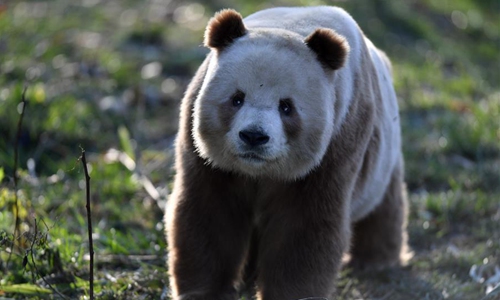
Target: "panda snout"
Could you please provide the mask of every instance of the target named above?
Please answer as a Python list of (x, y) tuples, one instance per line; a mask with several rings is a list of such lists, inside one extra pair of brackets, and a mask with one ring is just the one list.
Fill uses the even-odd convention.
[(253, 147), (263, 145), (267, 143), (270, 139), (270, 137), (262, 131), (260, 130), (243, 130), (239, 132), (239, 136), (242, 141), (246, 144)]

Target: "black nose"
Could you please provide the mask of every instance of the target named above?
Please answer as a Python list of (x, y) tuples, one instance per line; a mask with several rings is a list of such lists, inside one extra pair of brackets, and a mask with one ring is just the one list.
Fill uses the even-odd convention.
[(265, 144), (269, 141), (270, 137), (262, 132), (260, 131), (243, 130), (239, 132), (239, 136), (241, 140), (242, 140), (247, 144), (251, 146), (257, 146)]

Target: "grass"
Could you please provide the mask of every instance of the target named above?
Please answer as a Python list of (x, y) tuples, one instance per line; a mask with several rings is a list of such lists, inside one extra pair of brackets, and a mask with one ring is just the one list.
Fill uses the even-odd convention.
[[(213, 12), (224, 7), (234, 7), (245, 15), (271, 5), (265, 1), (151, 2), (83, 0), (78, 2), (56, 0), (47, 2), (31, 1), (13, 1), (0, 5), (0, 268), (0, 299), (60, 299), (55, 290), (71, 299), (88, 299), (88, 249), (83, 170), (79, 161), (80, 147), (86, 149), (91, 182), (96, 262), (95, 291), (99, 299), (160, 299), (167, 283), (162, 211), (172, 178), (169, 169), (172, 163), (171, 141), (177, 129), (179, 101), (187, 83), (207, 51), (200, 46), (204, 26)], [(342, 299), (483, 299), (489, 286), (478, 277), (492, 278), (494, 267), (500, 265), (500, 74), (500, 4), (494, 0), (475, 1), (469, 0), (375, 1), (360, 3), (352, 0), (335, 2), (350, 12), (370, 39), (391, 57), (400, 104), (406, 164), (406, 179), (410, 194), (409, 242), (416, 255), (407, 267), (378, 273), (343, 271), (337, 288)], [(14, 150), (20, 98), (24, 86), (28, 86), (27, 105), (20, 138), (18, 175), (20, 180), (16, 191), (13, 184)], [(296, 5), (327, 4), (322, 1), (278, 1), (272, 5)], [(13, 237), (16, 209), (20, 220), (20, 234)], [(475, 278), (469, 274), (474, 265), (481, 270)], [(14, 203), (16, 192), (20, 203), (17, 209)]]

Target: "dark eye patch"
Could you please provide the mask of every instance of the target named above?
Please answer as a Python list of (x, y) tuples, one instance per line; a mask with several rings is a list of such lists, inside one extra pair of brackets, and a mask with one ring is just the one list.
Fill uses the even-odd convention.
[(279, 103), (279, 108), (280, 112), (286, 116), (289, 116), (293, 111), (293, 106), (291, 100), (292, 99), (287, 98), (285, 99), (281, 99)]
[(232, 104), (235, 107), (241, 107), (244, 103), (245, 97), (245, 93), (242, 92), (238, 90), (237, 92), (236, 92), (231, 96)]

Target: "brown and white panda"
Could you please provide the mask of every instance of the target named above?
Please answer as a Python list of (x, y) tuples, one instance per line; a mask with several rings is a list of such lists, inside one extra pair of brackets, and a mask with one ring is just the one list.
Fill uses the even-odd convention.
[(364, 35), (350, 15), (337, 7), (311, 7), (307, 8), (276, 8), (260, 11), (243, 19), (235, 10), (223, 10), (210, 20), (206, 30), (204, 43), (211, 51), (191, 82), (182, 102), (179, 133), (176, 142), (175, 184), (166, 212), (170, 281), (173, 300), (234, 300), (244, 288), (264, 300), (291, 300), (309, 297), (332, 297), (343, 253), (350, 252), (352, 266), (386, 267), (400, 264), (406, 243), (405, 225), (406, 211), (403, 187), (403, 168), (397, 99), (392, 84), (390, 61)]

